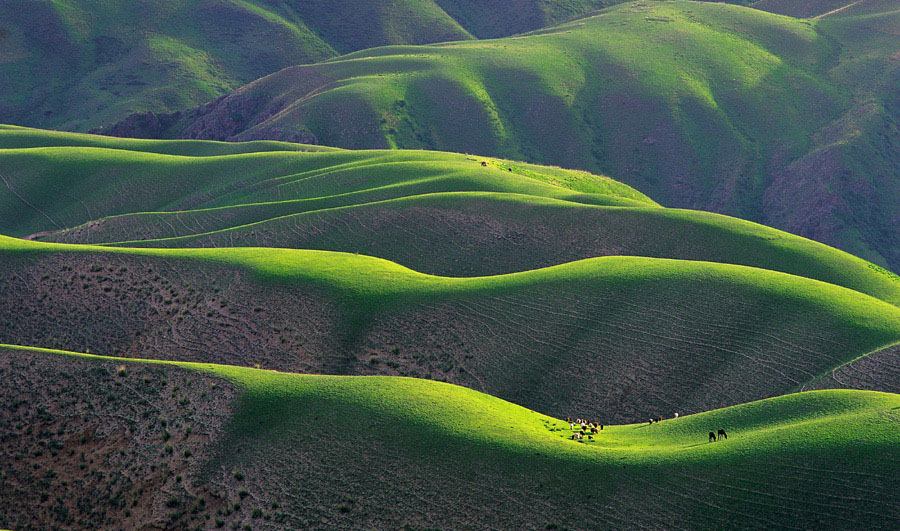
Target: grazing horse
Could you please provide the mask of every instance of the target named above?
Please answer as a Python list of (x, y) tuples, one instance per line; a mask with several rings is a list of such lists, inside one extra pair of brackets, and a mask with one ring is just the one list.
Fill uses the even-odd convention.
[(714, 432), (710, 431), (709, 434), (709, 442), (716, 442), (717, 440), (716, 434)]
[(724, 429), (719, 429), (718, 432), (717, 437), (717, 441), (719, 437), (720, 438), (724, 437), (727, 441), (727, 435)]

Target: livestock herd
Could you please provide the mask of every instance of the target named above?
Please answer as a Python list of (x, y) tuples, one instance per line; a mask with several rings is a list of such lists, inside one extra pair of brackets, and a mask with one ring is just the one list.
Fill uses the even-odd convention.
[[(594, 435), (599, 435), (604, 428), (604, 425), (598, 422), (576, 417), (574, 421), (568, 416), (565, 421), (570, 424), (570, 429), (573, 433), (571, 435), (571, 440), (582, 441), (586, 439), (589, 441), (594, 441)], [(709, 431), (709, 442), (716, 442), (723, 439), (727, 440), (728, 436), (724, 429), (719, 428), (717, 432)], [(658, 416), (656, 419), (652, 418), (649, 419), (649, 425), (656, 423), (660, 423), (664, 420), (662, 416)], [(678, 419), (679, 415), (676, 411), (673, 416), (673, 420)]]

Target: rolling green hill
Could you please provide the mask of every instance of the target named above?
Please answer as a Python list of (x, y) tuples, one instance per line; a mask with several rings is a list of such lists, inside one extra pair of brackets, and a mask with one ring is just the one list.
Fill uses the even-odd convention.
[(602, 176), (500, 160), (422, 151), (346, 151), (291, 144), (132, 140), (14, 128), (0, 128), (0, 156), (5, 187), (0, 187), (0, 232), (21, 237), (38, 233), (38, 238), (69, 243), (98, 243), (156, 247), (249, 246), (331, 250), (378, 256), (426, 273), (450, 276), (483, 276), (529, 270), (597, 256), (626, 255), (731, 263), (799, 275), (850, 288), (893, 303), (900, 303), (900, 283), (893, 274), (833, 248), (752, 223), (707, 213), (660, 208), (635, 190)]
[(190, 209), (248, 205), (249, 210), (262, 210), (260, 214), (247, 213), (243, 222), (325, 206), (339, 206), (426, 193), (450, 191), (480, 191), (514, 193), (596, 204), (631, 205), (656, 205), (633, 189), (605, 177), (580, 172), (498, 160), (484, 161), (459, 154), (428, 152), (368, 151), (357, 152), (312, 148), (272, 143), (231, 144), (198, 142), (109, 141), (103, 137), (48, 133), (13, 128), (0, 131), (0, 153), (4, 183), (0, 221), (1, 231), (19, 236), (47, 230), (58, 230), (110, 215), (145, 211)]
[[(502, 9), (481, 0), (302, 0), (277, 1), (273, 0), (136, 0), (123, 3), (109, 0), (24, 0), (0, 2), (0, 122), (83, 131), (120, 120), (134, 112), (164, 113), (198, 105), (281, 68), (324, 60), (344, 53), (388, 44), (414, 44), (471, 39), (475, 36), (503, 36), (536, 29), (568, 19), (599, 7), (600, 0), (527, 0), (505, 3)], [(135, 122), (143, 126), (164, 127), (152, 113)]]
[[(664, 421), (660, 424), (608, 426), (591, 442), (572, 442), (567, 423), (461, 387), (415, 379), (307, 376), (217, 365), (143, 363), (10, 347), (0, 348), (0, 370), (19, 385), (0, 387), (4, 403), (20, 401), (23, 396), (42, 396), (42, 407), (3, 408), (0, 419), (10, 437), (0, 440), (0, 449), (12, 465), (0, 487), (8, 508), (0, 517), (0, 524), (16, 528), (25, 523), (98, 526), (126, 522), (170, 526), (246, 524), (259, 529), (308, 526), (353, 528), (496, 527), (541, 528), (656, 527), (672, 521), (684, 527), (799, 528), (896, 527), (898, 503), (893, 479), (898, 472), (898, 395), (853, 391), (802, 393)], [(68, 498), (39, 497), (45, 486), (72, 491)], [(723, 427), (730, 438), (709, 444), (706, 433)], [(37, 433), (22, 427), (38, 420), (53, 430)], [(51, 465), (60, 473), (41, 479), (34, 470)], [(80, 466), (89, 473), (68, 476)]]
[(522, 36), (494, 40), (380, 48), (358, 52), (317, 64), (289, 68), (248, 85), (216, 103), (185, 114), (154, 136), (219, 139), (294, 139), (312, 134), (320, 144), (351, 148), (420, 148), (475, 153), (609, 174), (666, 206), (705, 209), (749, 219), (828, 243), (886, 267), (900, 268), (897, 227), (898, 121), (895, 93), (898, 15), (889, 6), (873, 3), (860, 15), (856, 7), (816, 20), (799, 20), (738, 6), (684, 2), (636, 2), (605, 9), (592, 16)]
[[(630, 2), (596, 11), (616, 0), (136, 0), (0, 0), (0, 119), (83, 131), (139, 111), (96, 135), (0, 124), (0, 529), (891, 529), (900, 527), (900, 430), (900, 277), (881, 266), (900, 264), (898, 232), (900, 11), (895, 0), (756, 2), (755, 8), (683, 1)], [(600, 421), (603, 430), (577, 441), (567, 417)], [(800, 235), (718, 213), (691, 210), (700, 207), (769, 223)]]
[(246, 248), (214, 249), (133, 249), (40, 243), (4, 238), (0, 255), (6, 273), (0, 281), (0, 298), (22, 302), (0, 308), (0, 342), (132, 357), (223, 363), (320, 374), (399, 374), (455, 382), (558, 416), (578, 407), (616, 421), (633, 421), (668, 411), (695, 412), (781, 394), (799, 388), (851, 360), (900, 341), (900, 309), (857, 291), (797, 276), (741, 266), (703, 262), (634, 257), (604, 257), (502, 276), (454, 278), (425, 275), (384, 260), (358, 255), (320, 251)]

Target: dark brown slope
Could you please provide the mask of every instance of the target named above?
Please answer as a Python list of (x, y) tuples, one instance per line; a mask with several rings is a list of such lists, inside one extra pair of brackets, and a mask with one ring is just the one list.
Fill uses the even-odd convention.
[(0, 525), (12, 529), (184, 529), (211, 524), (208, 515), (229, 506), (229, 497), (237, 498), (238, 483), (214, 485), (202, 480), (200, 466), (216, 453), (224, 426), (233, 415), (235, 391), (229, 381), (171, 367), (92, 360), (0, 348), (0, 463), (4, 464), (0, 476)]
[(50, 253), (2, 258), (6, 273), (0, 280), (0, 299), (17, 302), (0, 307), (0, 342), (130, 357), (212, 362), (321, 374), (378, 374), (415, 376), (462, 384), (555, 416), (582, 409), (610, 421), (632, 421), (667, 412), (695, 412), (785, 393), (846, 360), (849, 352), (866, 353), (898, 338), (835, 318), (828, 307), (807, 306), (788, 295), (754, 295), (735, 284), (702, 275), (686, 284), (652, 281), (587, 287), (582, 281), (565, 281), (463, 295), (412, 299), (393, 309), (368, 309), (361, 300), (308, 283), (263, 283), (245, 271), (208, 263), (104, 253)]
[[(625, 447), (589, 448), (549, 430), (549, 419), (505, 403), (493, 412), (499, 401), (467, 391), (421, 382), (404, 382), (399, 400), (384, 391), (360, 395), (364, 382), (221, 368), (237, 376), (238, 385), (173, 366), (86, 358), (17, 348), (0, 348), (0, 375), (15, 386), (0, 386), (2, 435), (0, 439), (1, 493), (0, 526), (15, 529), (423, 529), (629, 529), (692, 528), (799, 529), (894, 528), (898, 519), (895, 477), (900, 463), (896, 456), (897, 399), (865, 393), (787, 397), (651, 426), (622, 426), (597, 437), (615, 437)], [(446, 422), (450, 407), (439, 404), (438, 390), (464, 394), (474, 405), (451, 401), (478, 419), (458, 425)], [(707, 423), (737, 422), (729, 440), (708, 444), (702, 441)], [(846, 437), (847, 423), (870, 430), (874, 437)], [(632, 440), (651, 443), (636, 450)], [(853, 407), (855, 398), (865, 405), (862, 411)], [(496, 425), (519, 422), (522, 427)]]
[(822, 389), (862, 389), (894, 393), (900, 393), (900, 346), (892, 346), (855, 360), (840, 367), (803, 386), (803, 390)]

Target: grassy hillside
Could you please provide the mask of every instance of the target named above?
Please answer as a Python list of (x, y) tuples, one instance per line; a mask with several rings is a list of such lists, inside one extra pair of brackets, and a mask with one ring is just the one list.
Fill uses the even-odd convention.
[(266, 0), (240, 1), (150, 1), (122, 2), (78, 0), (74, 2), (30, 0), (0, 5), (0, 31), (4, 52), (0, 59), (0, 115), (3, 121), (84, 130), (117, 120), (132, 112), (177, 110), (210, 100), (254, 79), (291, 65), (320, 61), (341, 53), (379, 45), (433, 42), (471, 38), (468, 33), (432, 2), (397, 0), (364, 2), (273, 2)]
[(132, 140), (14, 128), (0, 129), (0, 155), (6, 187), (0, 188), (0, 230), (15, 237), (39, 233), (39, 238), (69, 243), (116, 243), (131, 246), (193, 247), (257, 246), (342, 251), (381, 257), (425, 273), (452, 276), (482, 276), (529, 270), (597, 256), (630, 255), (739, 264), (789, 273), (847, 287), (893, 303), (900, 303), (900, 283), (890, 272), (827, 246), (744, 221), (703, 212), (662, 209), (632, 189), (602, 176), (501, 160), (435, 152), (407, 151), (345, 151), (288, 144)]
[(898, 135), (895, 95), (898, 14), (879, 3), (853, 8), (816, 20), (799, 20), (738, 6), (684, 2), (625, 3), (582, 19), (520, 37), (415, 47), (387, 47), (353, 53), (324, 63), (287, 69), (246, 86), (218, 103), (181, 116), (171, 128), (153, 133), (158, 136), (223, 139), (293, 139), (300, 132), (314, 135), (320, 144), (352, 148), (421, 148), (475, 153), (605, 173), (637, 188), (665, 206), (706, 209), (750, 219), (834, 245), (886, 267), (900, 268), (900, 249), (896, 246)]
[[(608, 426), (592, 443), (572, 442), (566, 423), (467, 389), (421, 380), (393, 378), (316, 377), (216, 365), (156, 364), (6, 347), (0, 353), (0, 368), (21, 385), (2, 387), (4, 401), (32, 395), (44, 397), (43, 407), (4, 408), (0, 418), (8, 432), (0, 447), (20, 474), (10, 475), (0, 488), (9, 502), (0, 524), (16, 528), (41, 516), (44, 523), (62, 525), (141, 521), (163, 525), (249, 525), (260, 528), (323, 526), (348, 528), (451, 527), (591, 528), (624, 525), (648, 528), (675, 521), (686, 527), (891, 527), (897, 524), (897, 502), (892, 479), (898, 471), (897, 395), (849, 391), (802, 393), (647, 425)], [(71, 498), (39, 498), (38, 480), (29, 466), (75, 469), (90, 458), (89, 473), (77, 477)], [(107, 428), (79, 438), (67, 412), (76, 410), (89, 425)], [(37, 435), (20, 427), (36, 417), (57, 430)], [(145, 379), (153, 382), (135, 399), (119, 391)], [(126, 510), (116, 500), (139, 489), (147, 493)], [(211, 411), (190, 408), (212, 395), (223, 407)], [(729, 440), (707, 443), (707, 431), (726, 428)], [(115, 430), (129, 430), (140, 436), (121, 440)], [(42, 483), (57, 486), (65, 479), (51, 476)], [(163, 426), (155, 404), (165, 404)], [(45, 450), (26, 453), (28, 443)], [(129, 419), (153, 416), (149, 423)], [(91, 501), (89, 512), (78, 500)], [(105, 493), (89, 499), (85, 493)]]
[[(668, 169), (657, 157), (674, 156), (699, 164), (698, 175), (721, 169), (718, 158), (740, 149), (761, 149), (775, 141), (794, 142), (808, 134), (836, 102), (830, 90), (808, 72), (832, 49), (808, 24), (744, 8), (691, 3), (625, 4), (586, 18), (521, 38), (423, 47), (398, 47), (359, 52), (323, 64), (290, 69), (246, 87), (218, 105), (223, 112), (247, 98), (261, 98), (269, 103), (258, 108), (270, 118), (250, 116), (240, 122), (249, 128), (229, 133), (239, 138), (270, 127), (304, 127), (314, 132), (322, 144), (350, 147), (422, 147), (550, 161), (569, 167), (609, 165), (636, 148), (649, 151), (645, 165), (619, 177), (644, 184), (645, 190)], [(222, 115), (214, 109), (183, 130), (190, 137), (221, 129)], [(709, 194), (719, 183), (706, 181), (697, 191)], [(733, 180), (747, 172), (736, 167)], [(598, 152), (592, 153), (589, 145), (599, 142)], [(635, 52), (634, 42), (642, 43), (641, 54)], [(343, 119), (325, 121), (326, 113)], [(745, 31), (734, 31), (737, 24), (746, 25)]]
[(276, 151), (333, 152), (339, 149), (315, 145), (270, 141), (259, 141), (235, 143), (197, 140), (192, 142), (151, 140), (131, 138), (123, 138), (31, 128), (0, 123), (0, 150), (51, 147), (76, 147), (114, 149), (133, 152), (180, 156), (218, 156)]
[(323, 374), (402, 374), (460, 383), (558, 416), (578, 406), (613, 420), (636, 420), (667, 411), (694, 412), (785, 393), (861, 355), (900, 341), (900, 311), (893, 305), (848, 289), (810, 279), (741, 266), (635, 257), (604, 257), (509, 275), (466, 278), (427, 276), (390, 262), (360, 255), (283, 249), (134, 249), (48, 244), (5, 238), (0, 256), (6, 273), (0, 283), (0, 297), (24, 302), (0, 309), (0, 342), (126, 356), (223, 363)]
[[(138, 0), (125, 3), (107, 0), (27, 0), (0, 3), (0, 121), (81, 131), (120, 120), (134, 112), (164, 113), (191, 107), (223, 95), (245, 83), (288, 66), (311, 63), (361, 49), (392, 44), (417, 44), (470, 39), (477, 36), (504, 36), (544, 27), (573, 17), (599, 7), (599, 0), (532, 0), (504, 3), (502, 8), (476, 0), (364, 0), (288, 0), (187, 0)], [(144, 126), (163, 127), (154, 113), (137, 122)]]
[[(0, 118), (80, 129), (144, 108), (106, 131), (165, 139), (118, 138), (0, 124), (0, 359), (0, 529), (296, 529), (900, 528), (899, 459), (900, 277), (875, 263), (894, 265), (900, 142), (895, 89), (900, 13), (885, 0), (841, 4), (763, 0), (759, 7), (815, 17), (803, 20), (721, 3), (633, 2), (591, 13), (603, 0), (333, 0), (137, 0), (32, 0), (0, 6)], [(864, 258), (751, 221), (668, 205), (700, 206), (762, 220), (844, 247)], [(225, 92), (288, 61), (308, 64), (278, 71), (191, 111), (165, 113)], [(576, 442), (566, 416), (600, 421), (604, 431)], [(603, 169), (624, 177), (628, 185), (598, 173)]]
[[(514, 193), (600, 204), (631, 205), (655, 205), (633, 189), (607, 178), (582, 172), (495, 160), (483, 167), (480, 159), (449, 153), (381, 151), (354, 152), (269, 143), (232, 144), (195, 142), (106, 141), (103, 137), (75, 136), (11, 129), (0, 131), (0, 155), (4, 164), (0, 230), (16, 235), (65, 228), (110, 215), (145, 211), (178, 210), (257, 204), (254, 208), (268, 208), (270, 216), (324, 206), (338, 206), (432, 192), (457, 191), (485, 191)], [(306, 204), (270, 204), (280, 200), (306, 200)]]

